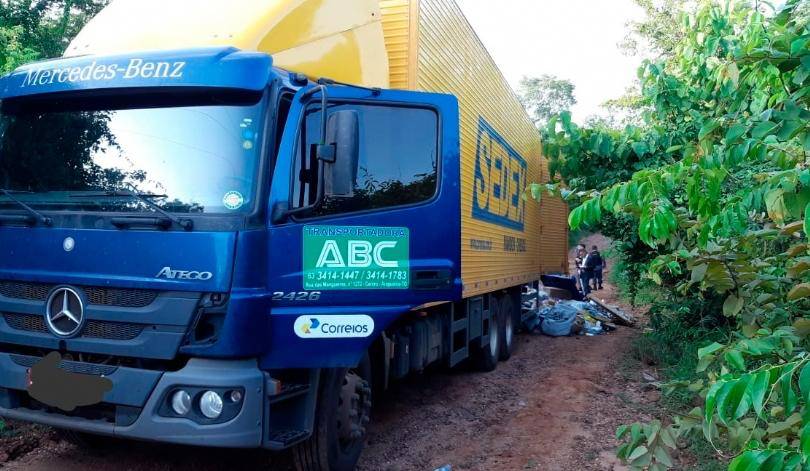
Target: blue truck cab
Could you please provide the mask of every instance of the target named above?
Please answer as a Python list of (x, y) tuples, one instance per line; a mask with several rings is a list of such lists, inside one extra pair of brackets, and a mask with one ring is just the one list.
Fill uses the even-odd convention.
[[(442, 94), (372, 89), (309, 79), (274, 67), (270, 55), (224, 47), (116, 56), (89, 56), (40, 62), (22, 67), (0, 81), (0, 416), (82, 433), (192, 445), (279, 450), (293, 448), (299, 469), (352, 469), (362, 448), (372, 395), (396, 378), (438, 362), (452, 366), (469, 357), (489, 370), (511, 349), (513, 312), (508, 313), (509, 337), (499, 337), (495, 327), (498, 308), (485, 296), (463, 300), (460, 271), (459, 114), (456, 97)], [(109, 381), (96, 402), (72, 390), (89, 376)], [(43, 358), (59, 354), (54, 370), (42, 368)]]

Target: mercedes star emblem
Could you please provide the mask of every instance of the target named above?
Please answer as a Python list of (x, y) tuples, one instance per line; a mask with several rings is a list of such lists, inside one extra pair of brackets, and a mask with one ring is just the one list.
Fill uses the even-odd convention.
[(63, 249), (67, 252), (71, 252), (75, 247), (75, 241), (72, 237), (68, 237), (64, 239), (63, 244)]
[(78, 333), (83, 326), (84, 318), (84, 306), (81, 297), (74, 289), (67, 287), (62, 287), (54, 290), (50, 295), (47, 301), (45, 320), (48, 328), (54, 334), (60, 337), (70, 337)]

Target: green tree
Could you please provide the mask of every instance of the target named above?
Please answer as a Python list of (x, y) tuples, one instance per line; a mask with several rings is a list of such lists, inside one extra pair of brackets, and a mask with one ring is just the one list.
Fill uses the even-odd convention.
[(543, 75), (539, 77), (525, 77), (521, 80), (518, 91), (520, 100), (536, 124), (543, 125), (553, 116), (568, 110), (577, 103), (574, 95), (575, 87), (571, 81), (558, 78), (552, 75)]
[(26, 62), (37, 59), (46, 59), (60, 56), (73, 38), (85, 24), (107, 4), (110, 0), (0, 0), (0, 46), (4, 46), (0, 52), (0, 72), (7, 72)]
[(20, 41), (20, 36), (22, 33), (22, 27), (18, 26), (10, 27), (4, 27), (0, 26), (0, 74), (8, 73), (13, 70), (18, 66), (22, 64), (36, 59), (38, 55), (37, 52), (29, 47), (25, 47)]
[(694, 3), (688, 0), (633, 0), (644, 12), (644, 19), (628, 22), (626, 26), (630, 32), (619, 46), (628, 54), (633, 55), (667, 57), (672, 55), (686, 34), (681, 27), (680, 18), (684, 12), (690, 13), (690, 5)]
[[(582, 177), (568, 179), (571, 188), (532, 186), (535, 197), (547, 190), (579, 203), (569, 216), (572, 228), (599, 222), (608, 215), (623, 215), (635, 219), (637, 238), (652, 251), (646, 275), (673, 293), (708, 306), (732, 325), (735, 331), (720, 342), (707, 341), (697, 352), (699, 381), (669, 387), (689, 389), (703, 405), (672, 420), (670, 425), (658, 421), (619, 428), (618, 437), (625, 441), (618, 455), (636, 469), (662, 470), (673, 466), (669, 453), (684, 434), (697, 432), (726, 456), (733, 456), (729, 470), (776, 469), (808, 469), (810, 465), (810, 206), (810, 33), (808, 0), (789, 0), (776, 10), (762, 2), (734, 1), (719, 3), (706, 0), (690, 15), (680, 16), (680, 39), (671, 52), (645, 64), (641, 72), (641, 96), (649, 108), (644, 114), (644, 125), (619, 131), (578, 127), (566, 113), (549, 120), (545, 150), (562, 176), (586, 169)], [(594, 169), (592, 162), (608, 164), (608, 169)]]

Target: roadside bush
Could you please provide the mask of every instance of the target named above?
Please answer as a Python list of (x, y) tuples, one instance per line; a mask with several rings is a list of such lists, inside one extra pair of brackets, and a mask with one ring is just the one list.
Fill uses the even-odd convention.
[[(621, 268), (629, 293), (634, 300), (645, 276), (660, 286), (667, 296), (653, 315), (652, 334), (645, 339), (656, 346), (668, 345), (657, 352), (642, 345), (643, 350), (673, 370), (668, 392), (693, 398), (700, 406), (672, 418), (671, 423), (638, 423), (621, 427), (616, 434), (624, 443), (617, 454), (634, 469), (664, 470), (674, 466), (670, 453), (680, 440), (700, 435), (719, 456), (729, 457), (729, 470), (778, 469), (810, 469), (810, 191), (810, 1), (788, 0), (777, 8), (764, 1), (702, 1), (691, 15), (683, 15), (679, 41), (670, 55), (646, 63), (639, 72), (645, 124), (618, 130), (578, 127), (567, 112), (551, 119), (545, 133), (545, 152), (568, 185), (532, 185), (531, 192), (536, 198), (547, 192), (579, 203), (568, 218), (572, 228), (601, 226), (615, 229), (625, 265)], [(693, 353), (676, 358), (682, 349)]]

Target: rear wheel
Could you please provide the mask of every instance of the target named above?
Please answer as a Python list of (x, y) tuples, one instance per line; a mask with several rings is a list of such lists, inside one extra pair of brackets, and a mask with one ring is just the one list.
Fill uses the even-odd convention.
[(501, 305), (498, 299), (493, 296), (491, 300), (491, 317), (489, 325), (489, 338), (487, 343), (477, 348), (474, 357), (474, 361), (477, 368), (486, 372), (493, 371), (497, 366), (501, 348), (500, 343), (500, 330), (499, 326), (501, 322)]
[(508, 360), (512, 355), (514, 347), (515, 323), (515, 308), (512, 296), (508, 294), (501, 297), (500, 302), (501, 307), (499, 327), (500, 347), (498, 358), (502, 361)]
[(366, 429), (370, 420), (371, 404), (371, 368), (369, 359), (367, 354), (358, 367), (353, 369), (331, 369), (323, 373), (314, 429), (312, 437), (292, 450), (296, 469), (300, 471), (346, 471), (355, 469), (363, 448), (366, 437)]

